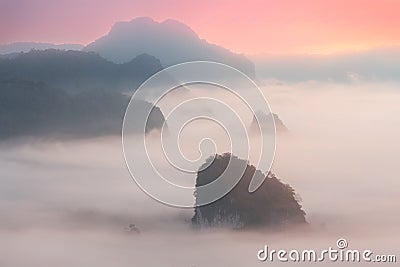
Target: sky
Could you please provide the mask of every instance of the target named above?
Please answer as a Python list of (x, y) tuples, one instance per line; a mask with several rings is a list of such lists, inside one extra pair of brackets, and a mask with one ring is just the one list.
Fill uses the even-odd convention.
[(0, 44), (25, 41), (60, 43), (74, 43), (87, 44), (107, 33), (116, 21), (128, 21), (141, 16), (147, 16), (159, 21), (167, 19), (176, 19), (188, 25), (201, 37), (212, 43), (221, 45), (235, 52), (249, 54), (334, 53), (340, 51), (356, 51), (385, 46), (400, 45), (400, 17), (397, 13), (400, 9), (400, 1), (392, 0), (328, 0), (324, 1), (314, 0), (293, 1), (289, 0), (274, 1), (270, 0), (227, 1), (223, 0), (186, 1), (172, 0), (122, 0), (118, 1), (94, 0), (0, 0)]

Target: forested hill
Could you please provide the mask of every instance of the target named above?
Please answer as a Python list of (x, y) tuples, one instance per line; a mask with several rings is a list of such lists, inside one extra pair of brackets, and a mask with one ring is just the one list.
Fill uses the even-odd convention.
[(61, 88), (70, 92), (79, 92), (96, 89), (111, 91), (131, 91), (136, 88), (148, 78), (163, 68), (159, 60), (152, 56), (145, 54), (141, 54), (125, 63), (121, 64), (114, 63), (105, 59), (93, 52), (85, 52), (70, 50), (69, 51), (52, 49), (46, 50), (35, 50), (25, 53), (20, 53), (12, 57), (6, 58), (0, 58), (0, 81), (9, 80), (13, 79), (37, 82), (43, 82), (52, 87)]

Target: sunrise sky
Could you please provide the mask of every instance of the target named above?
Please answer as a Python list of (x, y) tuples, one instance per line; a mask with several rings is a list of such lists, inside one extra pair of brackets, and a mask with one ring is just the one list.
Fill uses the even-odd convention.
[(266, 0), (229, 1), (217, 0), (190, 1), (170, 0), (123, 0), (117, 1), (97, 0), (0, 0), (0, 44), (22, 41), (31, 41), (61, 43), (74, 43), (87, 44), (108, 32), (113, 24), (118, 21), (126, 21), (141, 16), (148, 16), (158, 21), (170, 18), (178, 20), (188, 25), (201, 37), (212, 43), (216, 43), (236, 52), (250, 54), (275, 53), (332, 53), (340, 51), (357, 50), (400, 44), (400, 1), (392, 0), (304, 0), (300, 1), (282, 0), (278, 1)]

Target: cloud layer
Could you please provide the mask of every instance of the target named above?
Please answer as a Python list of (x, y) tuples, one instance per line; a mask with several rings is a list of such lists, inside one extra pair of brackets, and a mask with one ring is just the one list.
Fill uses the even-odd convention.
[[(276, 85), (263, 88), (273, 109), (290, 129), (290, 133), (278, 137), (278, 148), (273, 170), (283, 181), (292, 185), (301, 196), (310, 226), (306, 229), (274, 233), (266, 231), (257, 232), (193, 231), (187, 222), (193, 214), (193, 210), (183, 210), (162, 205), (145, 195), (132, 181), (125, 167), (121, 149), (120, 139), (115, 137), (63, 142), (27, 142), (15, 144), (2, 143), (0, 153), (1, 182), (0, 193), (0, 235), (2, 239), (0, 265), (9, 266), (69, 266), (73, 265), (104, 266), (258, 266), (256, 253), (265, 244), (278, 249), (325, 248), (333, 246), (339, 237), (346, 237), (351, 248), (372, 249), (377, 253), (399, 253), (397, 246), (399, 233), (399, 190), (397, 153), (400, 149), (398, 139), (400, 132), (399, 107), (400, 95), (395, 86), (384, 84), (373, 84), (360, 86), (323, 83), (306, 83), (289, 86)], [(131, 223), (135, 223), (142, 233), (138, 235), (131, 235), (123, 230)]]

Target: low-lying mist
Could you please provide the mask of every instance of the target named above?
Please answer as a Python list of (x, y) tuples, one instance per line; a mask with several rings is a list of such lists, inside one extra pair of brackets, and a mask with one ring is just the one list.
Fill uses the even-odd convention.
[[(398, 161), (400, 128), (400, 93), (398, 84), (369, 84), (357, 83), (350, 85), (310, 82), (293, 85), (271, 83), (262, 88), (273, 112), (277, 114), (290, 131), (277, 135), (277, 148), (272, 170), (283, 182), (290, 184), (301, 197), (309, 226), (298, 229), (280, 230), (234, 231), (218, 229), (194, 230), (189, 223), (194, 210), (169, 207), (154, 200), (141, 191), (130, 176), (125, 164), (120, 137), (113, 136), (80, 140), (56, 141), (21, 140), (0, 144), (0, 217), (0, 266), (199, 266), (252, 266), (277, 264), (257, 261), (257, 251), (266, 245), (274, 249), (325, 249), (336, 246), (336, 239), (346, 238), (351, 249), (370, 249), (379, 254), (399, 254), (400, 217)], [(198, 152), (198, 145), (183, 141), (183, 150), (195, 157)], [(203, 136), (196, 128), (188, 128), (186, 134)], [(146, 137), (157, 145), (158, 134), (153, 132)], [(140, 235), (126, 230), (131, 223), (140, 230)], [(169, 173), (162, 157), (158, 155), (159, 167)], [(226, 152), (227, 144), (223, 141), (217, 152)], [(245, 123), (250, 124), (252, 115), (247, 114)], [(221, 131), (215, 138), (223, 138), (225, 133)], [(174, 177), (178, 182), (183, 177)], [(173, 101), (181, 99), (175, 95)], [(306, 266), (310, 263), (297, 263)]]

